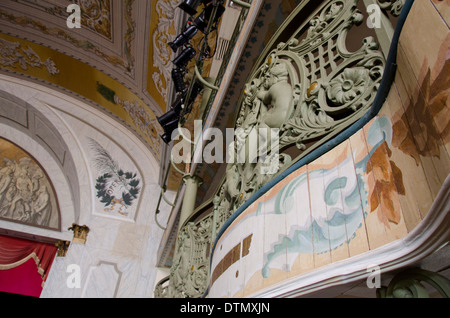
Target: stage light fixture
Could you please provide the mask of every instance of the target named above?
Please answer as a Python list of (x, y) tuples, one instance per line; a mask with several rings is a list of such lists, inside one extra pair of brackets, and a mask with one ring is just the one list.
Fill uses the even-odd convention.
[(166, 113), (159, 117), (157, 117), (157, 119), (159, 123), (162, 127), (164, 131), (163, 135), (161, 135), (162, 140), (167, 144), (172, 140), (172, 134), (174, 130), (178, 128), (179, 117), (179, 113), (177, 113), (173, 108)]
[[(214, 8), (212, 4), (207, 6), (203, 12), (194, 20), (194, 23), (197, 27), (202, 33), (205, 33), (207, 27), (212, 15), (212, 12)], [(213, 24), (217, 23), (223, 14), (226, 8), (222, 5), (218, 5), (216, 13), (213, 22)]]
[(187, 46), (173, 62), (178, 68), (182, 68), (186, 67), (188, 63), (196, 54), (196, 52), (195, 50), (191, 45)]
[(191, 22), (188, 22), (188, 27), (181, 34), (176, 37), (174, 41), (168, 43), (168, 44), (175, 53), (178, 49), (178, 48), (184, 45), (190, 41), (195, 35), (198, 31), (198, 29), (196, 25)]
[(156, 118), (161, 126), (165, 132), (161, 135), (162, 140), (167, 144), (172, 140), (172, 132), (178, 128), (178, 123), (180, 119), (180, 115), (184, 104), (184, 97), (180, 97), (172, 104), (171, 109), (161, 116)]
[(179, 93), (184, 93), (186, 90), (186, 86), (184, 80), (184, 70), (178, 67), (177, 67), (172, 70), (171, 74), (175, 89), (176, 92)]
[(161, 139), (167, 144), (168, 144), (172, 141), (172, 137), (173, 131), (177, 129), (178, 127), (178, 122), (179, 122), (178, 118), (177, 118), (168, 123), (167, 124), (164, 128), (164, 132), (161, 136)]
[(167, 125), (174, 120), (179, 118), (179, 114), (177, 114), (177, 112), (172, 109), (170, 109), (170, 110), (161, 116), (157, 117), (157, 120), (164, 130)]
[(197, 9), (201, 1), (202, 0), (186, 0), (182, 2), (178, 7), (190, 15), (194, 15), (197, 13)]
[(192, 89), (188, 104), (193, 103), (198, 95), (203, 89), (203, 85), (197, 81), (195, 81), (195, 82)]
[[(193, 21), (188, 21), (188, 25), (186, 29), (180, 34), (176, 37), (174, 41), (169, 42), (168, 44), (175, 53), (179, 48), (187, 43), (196, 35), (199, 30), (203, 33), (205, 33), (208, 23), (211, 18), (212, 12), (214, 5), (208, 5), (202, 13)], [(219, 5), (214, 19), (214, 23), (217, 23), (225, 11), (225, 7), (223, 5)], [(202, 1), (205, 5), (212, 1)]]
[(205, 5), (211, 2), (213, 0), (186, 0), (182, 2), (178, 7), (187, 13), (192, 16), (196, 14), (197, 14), (197, 9), (201, 2), (202, 3)]
[(197, 81), (195, 81), (193, 86), (191, 92), (189, 99), (186, 104), (186, 113), (190, 113), (192, 109), (193, 104), (196, 98), (200, 93), (203, 89), (203, 85)]

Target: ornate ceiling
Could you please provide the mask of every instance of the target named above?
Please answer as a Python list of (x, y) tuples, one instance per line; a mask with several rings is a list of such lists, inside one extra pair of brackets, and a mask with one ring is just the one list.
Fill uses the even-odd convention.
[[(0, 73), (29, 78), (57, 90), (70, 94), (103, 111), (126, 126), (149, 147), (157, 160), (165, 161), (160, 135), (162, 130), (155, 117), (164, 114), (173, 97), (171, 81), (172, 60), (176, 57), (167, 43), (175, 38), (184, 25), (187, 15), (177, 7), (181, 0), (1, 0), (0, 5)], [(265, 2), (263, 11), (237, 71), (229, 95), (213, 125), (222, 129), (233, 126), (233, 120), (239, 94), (239, 87), (245, 80), (255, 58), (284, 19), (295, 6), (296, 0)], [(203, 201), (214, 189), (210, 186), (218, 171), (217, 165), (198, 165), (196, 173), (204, 177), (205, 183), (199, 193), (199, 202)], [(67, 7), (74, 3), (81, 7), (81, 28), (68, 28), (67, 21), (69, 15)], [(177, 190), (182, 178), (172, 171), (168, 184), (168, 189)], [(197, 118), (200, 103), (196, 103), (190, 118)], [(212, 61), (204, 64), (203, 75), (208, 74)], [(188, 130), (193, 124), (186, 122)], [(229, 23), (231, 32), (235, 27)]]
[[(1, 0), (0, 5), (0, 71), (40, 81), (57, 89), (70, 93), (103, 110), (128, 126), (148, 145), (159, 160), (161, 142), (159, 136), (161, 129), (155, 118), (164, 113), (172, 93), (169, 83), (171, 66), (174, 54), (166, 44), (175, 36), (185, 16), (182, 10), (176, 9), (179, 1), (171, 0), (72, 0)], [(81, 7), (81, 28), (68, 28), (67, 20), (71, 12), (67, 13), (67, 7), (74, 3)]]

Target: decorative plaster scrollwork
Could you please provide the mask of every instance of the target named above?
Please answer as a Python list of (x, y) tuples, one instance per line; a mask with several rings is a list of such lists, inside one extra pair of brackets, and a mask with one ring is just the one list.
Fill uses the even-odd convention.
[(26, 10), (38, 9), (55, 17), (67, 18), (67, 6), (73, 2), (81, 7), (81, 21), (82, 25), (103, 36), (112, 41), (112, 36), (113, 32), (112, 27), (112, 9), (111, 0), (78, 0), (70, 1), (66, 0), (64, 1), (42, 0), (38, 1), (30, 0), (14, 0), (28, 8)]
[(169, 86), (167, 85), (170, 81), (171, 62), (173, 58), (173, 54), (168, 44), (175, 35), (171, 30), (174, 26), (175, 15), (177, 10), (178, 1), (170, 0), (159, 0), (156, 5), (156, 9), (158, 17), (157, 27), (153, 35), (153, 66), (157, 68), (159, 72), (155, 72), (151, 75), (159, 94), (164, 98), (164, 102), (168, 103)]
[(82, 24), (87, 26), (91, 29), (104, 36), (110, 39), (112, 38), (111, 7), (111, 0), (78, 0), (77, 2), (80, 6), (82, 11), (82, 15), (81, 20)]
[(42, 68), (44, 65), (50, 75), (58, 75), (59, 71), (52, 59), (49, 58), (43, 62), (34, 50), (30, 47), (22, 48), (20, 42), (11, 42), (1, 39), (0, 40), (0, 64), (3, 66), (10, 67), (14, 68), (19, 67), (26, 71), (29, 67)]
[(159, 147), (161, 140), (159, 135), (163, 133), (162, 129), (155, 118), (151, 118), (148, 111), (144, 110), (146, 109), (136, 101), (133, 103), (127, 100), (122, 100), (116, 95), (114, 95), (114, 102), (119, 105), (121, 105), (131, 118), (134, 124), (138, 127), (140, 131), (152, 141), (155, 148)]
[[(0, 9), (0, 18), (13, 24), (23, 27), (30, 27), (40, 31), (46, 36), (51, 36), (68, 42), (76, 47), (92, 53), (99, 57), (103, 60), (115, 67), (119, 67), (124, 70), (126, 75), (132, 78), (135, 76), (135, 58), (132, 49), (132, 45), (135, 39), (135, 33), (136, 23), (133, 16), (133, 5), (136, 0), (125, 0), (123, 17), (126, 24), (125, 31), (123, 37), (124, 57), (117, 55), (112, 55), (92, 40), (81, 39), (74, 33), (67, 29), (56, 27), (51, 27), (39, 20), (24, 16), (18, 16), (14, 13)], [(104, 24), (112, 24), (110, 14), (111, 8), (111, 4), (102, 0), (90, 0), (88, 1), (81, 1), (81, 7), (83, 7), (83, 15), (82, 19), (83, 25), (91, 25), (96, 27), (96, 33), (107, 37), (106, 29)], [(41, 9), (53, 16), (66, 14), (64, 10), (60, 7), (45, 7), (49, 4), (41, 4)], [(27, 5), (37, 6), (40, 7), (38, 4), (27, 2), (25, 1)], [(103, 12), (98, 16), (99, 11)]]
[[(192, 223), (180, 230), (168, 286), (162, 286), (167, 280), (161, 281), (159, 292), (161, 297), (200, 297), (203, 286), (194, 282), (204, 282), (201, 267), (210, 255), (194, 258), (194, 250), (204, 251), (208, 243), (213, 244), (215, 235), (235, 211), (240, 207), (260, 189), (293, 162), (299, 160), (309, 151), (321, 145), (329, 138), (338, 134), (361, 118), (372, 107), (384, 70), (385, 60), (374, 37), (366, 36), (356, 51), (351, 51), (347, 46), (349, 30), (364, 23), (364, 15), (357, 8), (358, 0), (327, 0), (321, 2), (309, 20), (303, 22), (287, 41), (281, 42), (263, 57), (250, 76), (240, 100), (240, 106), (235, 127), (235, 139), (228, 150), (230, 155), (239, 156), (241, 150), (250, 148), (252, 141), (250, 136), (262, 128), (273, 130), (263, 140), (267, 152), (251, 157), (248, 151), (244, 151), (246, 161), (235, 160), (227, 165), (223, 182), (213, 200), (213, 212), (203, 220), (213, 217), (213, 222), (207, 226)], [(300, 14), (283, 24), (291, 29)]]
[[(357, 0), (335, 0), (324, 2), (308, 22), (299, 27), (286, 42), (280, 42), (253, 73), (247, 83), (236, 125), (235, 154), (239, 152), (248, 143), (251, 132), (263, 128), (279, 129), (279, 149), (269, 149), (266, 160), (258, 160), (256, 164), (248, 162), (228, 164), (225, 180), (215, 202), (219, 222), (215, 227), (220, 228), (227, 218), (266, 183), (291, 162), (299, 159), (304, 151), (318, 146), (326, 138), (341, 131), (359, 119), (371, 107), (383, 74), (385, 61), (374, 38), (369, 36), (364, 39), (361, 47), (352, 53), (347, 47), (347, 37), (349, 30), (362, 24), (364, 18), (362, 12), (357, 9)], [(282, 151), (294, 145), (301, 152), (295, 159)], [(282, 150), (278, 155), (277, 150)]]
[(191, 222), (181, 229), (178, 238), (173, 264), (171, 269), (169, 285), (164, 288), (156, 288), (155, 293), (155, 297), (160, 298), (164, 297), (173, 298), (191, 298), (200, 297), (205, 291), (208, 285), (208, 275), (209, 257), (212, 228), (212, 214), (195, 223)]
[(377, 0), (378, 5), (384, 10), (390, 10), (393, 15), (395, 16), (399, 16), (405, 4), (405, 0)]

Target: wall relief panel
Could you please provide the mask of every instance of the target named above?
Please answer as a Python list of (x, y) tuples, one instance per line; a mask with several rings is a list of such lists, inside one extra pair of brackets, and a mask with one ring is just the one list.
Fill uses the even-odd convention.
[(46, 173), (32, 156), (16, 145), (4, 139), (0, 138), (0, 219), (60, 231), (60, 211), (56, 195), (53, 187)]

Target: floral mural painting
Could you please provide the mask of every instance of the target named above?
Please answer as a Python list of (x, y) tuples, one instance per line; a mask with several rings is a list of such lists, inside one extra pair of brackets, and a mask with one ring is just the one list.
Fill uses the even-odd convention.
[[(404, 112), (400, 115), (400, 119), (394, 122), (393, 127), (396, 133), (392, 144), (403, 152), (413, 158), (418, 166), (420, 165), (420, 156), (425, 157), (434, 157), (439, 158), (441, 155), (439, 146), (443, 141), (446, 145), (450, 140), (450, 113), (449, 109), (450, 89), (450, 60), (446, 59), (442, 64), (438, 62), (432, 69), (428, 68), (424, 75), (418, 96), (415, 100), (411, 99), (411, 101)], [(440, 49), (446, 51), (448, 46), (446, 45)], [(432, 80), (432, 73), (436, 74)], [(413, 136), (412, 132), (419, 132)], [(424, 65), (429, 63), (425, 60)]]
[[(298, 222), (290, 226), (290, 233), (286, 236), (282, 235), (280, 240), (272, 245), (272, 249), (266, 253), (262, 276), (267, 279), (270, 275), (270, 265), (277, 258), (287, 253), (303, 254), (324, 253), (330, 249), (334, 249), (353, 237), (358, 228), (361, 227), (364, 218), (361, 208), (360, 194), (367, 195), (360, 172), (355, 179), (355, 175), (339, 176), (335, 173), (338, 169), (348, 170), (354, 165), (350, 156), (338, 166), (331, 169), (317, 169), (301, 175), (291, 182), (271, 200), (259, 205), (258, 211), (265, 209), (265, 213), (283, 214), (288, 213), (297, 213), (300, 217)], [(315, 196), (323, 200), (325, 209), (315, 214), (299, 210), (289, 203), (294, 201), (294, 197), (301, 197), (301, 192), (305, 191), (307, 187), (321, 189), (322, 193), (314, 192)], [(272, 208), (267, 207), (275, 202)]]
[(392, 153), (385, 141), (373, 154), (371, 158), (371, 163), (367, 165), (367, 172), (369, 173), (375, 170), (377, 171), (377, 177), (375, 181), (375, 186), (371, 189), (370, 198), (370, 202), (371, 212), (374, 212), (379, 206), (383, 206), (378, 211), (379, 220), (388, 228), (390, 228), (390, 222), (397, 224), (400, 222), (401, 214), (401, 209), (399, 205), (399, 201), (394, 199), (398, 194), (405, 195), (405, 189), (402, 180), (403, 180), (402, 173), (395, 163), (389, 159)]
[[(315, 253), (320, 254), (337, 248), (345, 243), (349, 243), (356, 235), (357, 230), (363, 225), (364, 214), (367, 209), (371, 212), (378, 211), (379, 220), (388, 226), (390, 222), (399, 223), (401, 216), (400, 210), (394, 203), (393, 197), (397, 192), (404, 195), (404, 188), (402, 182), (402, 173), (395, 163), (389, 160), (392, 137), (392, 125), (388, 117), (379, 117), (372, 123), (367, 135), (367, 144), (373, 148), (361, 161), (354, 163), (351, 155), (331, 169), (316, 169), (303, 174), (298, 177), (285, 186), (272, 200), (277, 203), (270, 208), (265, 208), (266, 213), (284, 214), (293, 212), (303, 216), (298, 219), (303, 221), (291, 226), (290, 234), (286, 236), (282, 235), (279, 241), (272, 244), (271, 250), (265, 253), (265, 260), (261, 275), (265, 278), (270, 277), (270, 265), (278, 257), (286, 253), (305, 254)], [(319, 213), (305, 214), (305, 211), (298, 211), (292, 204), (294, 196), (300, 197), (304, 187), (315, 188), (314, 198), (322, 198), (324, 210)], [(371, 188), (367, 183), (367, 174), (377, 170), (375, 186)], [(271, 204), (271, 200), (260, 204), (257, 210), (262, 211), (264, 205)], [(384, 208), (376, 209), (381, 204)], [(380, 195), (381, 201), (376, 200)]]
[(50, 181), (41, 166), (26, 152), (14, 144), (4, 139), (0, 138), (0, 219), (8, 221), (56, 230), (60, 230), (60, 215), (56, 195)]
[(95, 154), (94, 165), (99, 174), (96, 180), (95, 188), (96, 190), (96, 197), (105, 212), (111, 215), (126, 217), (130, 216), (130, 211), (135, 209), (135, 204), (141, 191), (140, 178), (137, 172), (131, 171), (126, 171), (120, 167), (119, 163), (111, 156), (110, 152), (105, 149), (100, 143), (89, 137), (89, 142), (92, 150)]
[[(360, 230), (368, 225), (364, 222), (373, 212), (376, 217), (371, 219), (376, 220), (388, 228), (393, 224), (398, 224), (403, 216), (398, 205), (398, 195), (405, 195), (402, 172), (391, 159), (391, 150), (393, 135), (392, 123), (388, 117), (382, 116), (374, 119), (368, 126), (365, 136), (365, 142), (348, 148), (344, 147), (336, 153), (326, 153), (330, 161), (327, 165), (319, 161), (301, 168), (296, 176), (288, 181), (283, 181), (278, 185), (279, 189), (272, 194), (268, 193), (265, 197), (254, 203), (256, 206), (243, 213), (241, 218), (233, 225), (221, 239), (225, 242), (236, 242), (251, 230), (255, 243), (250, 250), (249, 257), (241, 260), (249, 274), (249, 278), (258, 276), (264, 279), (272, 278), (273, 272), (290, 272), (299, 255), (318, 255), (331, 252), (355, 240), (359, 241), (358, 232), (365, 236), (365, 230)], [(255, 230), (262, 223), (261, 229), (266, 228), (270, 223), (270, 230)], [(263, 253), (263, 262), (258, 262), (258, 254)]]

